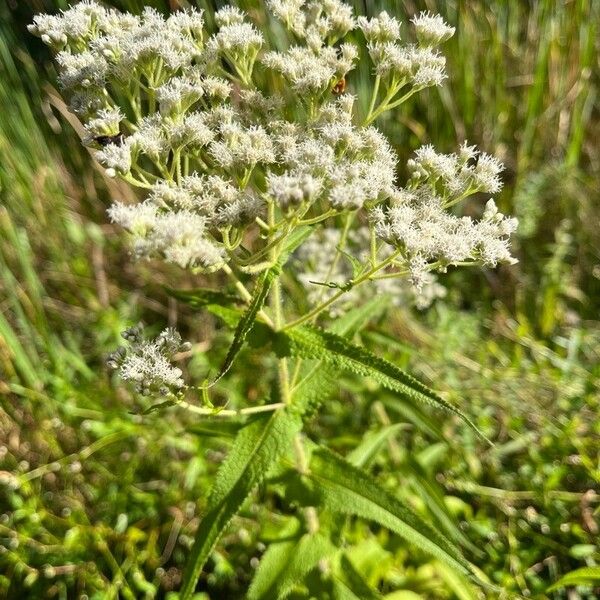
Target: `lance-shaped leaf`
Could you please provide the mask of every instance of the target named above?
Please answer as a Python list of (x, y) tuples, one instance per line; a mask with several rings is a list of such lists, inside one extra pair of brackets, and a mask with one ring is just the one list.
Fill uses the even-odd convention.
[(300, 582), (318, 565), (319, 561), (332, 555), (338, 550), (324, 534), (318, 532), (314, 534), (305, 534), (298, 540), (271, 544), (262, 558), (258, 569), (247, 594), (247, 600), (285, 599)]
[(239, 321), (234, 334), (234, 338), (219, 372), (217, 376), (212, 382), (212, 386), (227, 373), (243, 346), (246, 337), (256, 321), (256, 317), (263, 307), (272, 285), (281, 272), (281, 266), (278, 262), (277, 264), (263, 272), (256, 284), (252, 298), (246, 310)]
[(469, 574), (468, 562), (464, 559), (459, 549), (402, 502), (383, 488), (370, 476), (327, 449), (321, 447), (313, 451), (310, 463), (310, 472), (306, 477), (313, 483), (312, 492), (316, 505), (333, 511), (356, 516), (376, 522), (396, 533), (423, 551), (437, 558), (462, 573)]
[(253, 490), (263, 479), (274, 462), (284, 455), (290, 446), (294, 437), (302, 427), (301, 419), (295, 414), (281, 409), (276, 411), (269, 417), (262, 415), (240, 431), (227, 458), (218, 471), (208, 503), (207, 511), (197, 530), (194, 543), (186, 567), (181, 594), (183, 600), (188, 600), (193, 593), (202, 568), (220, 538), (230, 522)]
[(347, 455), (347, 459), (350, 463), (359, 468), (366, 468), (370, 463), (380, 450), (384, 444), (398, 432), (409, 427), (409, 425), (402, 423), (397, 423), (383, 427), (376, 432), (365, 436), (359, 445), (351, 452)]
[(326, 331), (310, 326), (301, 326), (278, 332), (277, 337), (276, 348), (280, 355), (316, 359), (363, 376), (372, 378), (384, 386), (401, 394), (410, 399), (429, 403), (459, 416), (481, 436), (485, 438), (472, 421), (457, 408), (442, 398), (438, 394), (392, 363), (375, 355), (365, 348), (354, 345), (344, 338), (330, 331)]
[(600, 566), (593, 566), (589, 567), (583, 567), (570, 572), (565, 575), (560, 579), (549, 587), (546, 591), (551, 592), (568, 586), (591, 585), (600, 584)]

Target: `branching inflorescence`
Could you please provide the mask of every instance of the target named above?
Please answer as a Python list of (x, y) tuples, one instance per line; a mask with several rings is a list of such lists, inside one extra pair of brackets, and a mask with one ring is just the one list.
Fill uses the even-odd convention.
[[(351, 8), (338, 0), (306, 3), (300, 0), (273, 0), (268, 3), (275, 17), (285, 24), (293, 41), (285, 51), (269, 51), (262, 35), (239, 9), (227, 7), (216, 13), (217, 32), (207, 34), (201, 11), (179, 11), (166, 18), (147, 7), (140, 17), (121, 13), (86, 0), (57, 16), (38, 15), (29, 29), (57, 52), (60, 83), (88, 133), (84, 143), (97, 148), (96, 157), (109, 173), (147, 191), (147, 198), (138, 204), (113, 203), (108, 216), (129, 231), (135, 257), (159, 257), (195, 272), (259, 273), (273, 265), (293, 229), (308, 224), (326, 227), (298, 252), (297, 275), (315, 306), (308, 314), (311, 320), (363, 281), (374, 280), (397, 298), (408, 299), (406, 283), (390, 287), (389, 280), (409, 277), (420, 306), (440, 290), (431, 274), (454, 264), (510, 264), (509, 238), (517, 223), (500, 214), (490, 199), (480, 222), (448, 210), (471, 194), (498, 192), (502, 164), (465, 143), (456, 154), (441, 155), (430, 146), (421, 147), (409, 162), (410, 180), (401, 188), (396, 183), (397, 158), (383, 134), (371, 124), (383, 113), (395, 108), (420, 89), (441, 84), (445, 77), (445, 59), (436, 48), (455, 32), (438, 16), (422, 13), (412, 20), (416, 43), (401, 43), (399, 21), (384, 12), (373, 18), (355, 17)], [(376, 75), (368, 114), (358, 117), (351, 94), (336, 94), (358, 60), (358, 47), (343, 39), (356, 28), (362, 31)], [(118, 365), (124, 378), (133, 380), (133, 362), (143, 361), (139, 354)], [(164, 370), (165, 389), (173, 389), (179, 378)], [(160, 379), (157, 371), (145, 382)], [(146, 346), (146, 363), (153, 345)]]
[[(456, 213), (453, 207), (475, 193), (494, 194), (500, 190), (501, 162), (465, 143), (453, 154), (440, 154), (430, 145), (419, 148), (407, 165), (410, 177), (402, 187), (397, 182), (397, 157), (384, 135), (372, 123), (424, 88), (441, 85), (446, 76), (444, 58), (437, 48), (455, 32), (440, 16), (422, 12), (411, 21), (413, 42), (401, 42), (401, 22), (384, 12), (372, 18), (358, 16), (342, 1), (271, 0), (267, 3), (272, 13), (288, 30), (290, 42), (285, 50), (270, 50), (263, 35), (241, 10), (227, 6), (214, 15), (218, 30), (208, 33), (201, 10), (178, 11), (166, 18), (147, 7), (139, 17), (105, 8), (93, 0), (85, 0), (57, 16), (39, 15), (29, 28), (57, 53), (59, 82), (86, 129), (85, 143), (93, 148), (109, 176), (118, 177), (146, 191), (146, 199), (134, 205), (115, 202), (109, 210), (110, 219), (129, 231), (135, 258), (160, 258), (200, 274), (225, 270), (247, 301), (250, 296), (238, 277), (257, 275), (278, 263), (288, 238), (300, 227), (310, 226), (316, 231), (287, 268), (308, 290), (309, 305), (290, 325), (314, 321), (324, 310), (343, 311), (345, 294), (355, 302), (358, 286), (369, 281), (405, 302), (411, 301), (423, 306), (441, 292), (433, 274), (454, 265), (495, 265), (513, 262), (508, 243), (517, 221), (503, 216), (490, 199), (480, 221)], [(355, 41), (364, 39), (375, 75), (367, 114), (357, 111), (354, 97), (343, 90), (360, 56)], [(279, 286), (274, 288), (277, 303), (270, 322), (282, 328)], [(125, 379), (133, 379), (133, 356), (118, 365)], [(165, 369), (166, 389), (178, 388), (179, 377)], [(153, 347), (149, 342), (135, 356), (149, 359)], [(147, 379), (153, 389), (158, 369)]]
[[(445, 291), (435, 276), (454, 265), (494, 265), (513, 262), (508, 243), (517, 221), (501, 214), (490, 198), (479, 221), (458, 212), (458, 205), (473, 194), (493, 194), (501, 190), (501, 163), (465, 143), (454, 154), (440, 154), (430, 145), (419, 148), (407, 165), (408, 181), (397, 183), (397, 157), (375, 121), (424, 88), (441, 85), (446, 77), (445, 58), (437, 48), (455, 32), (441, 17), (422, 12), (412, 20), (411, 43), (402, 42), (400, 22), (384, 11), (374, 18), (356, 17), (351, 7), (340, 0), (266, 0), (289, 40), (270, 49), (261, 31), (238, 8), (226, 7), (215, 14), (216, 32), (207, 32), (201, 11), (178, 11), (165, 18), (149, 7), (136, 17), (86, 0), (57, 16), (37, 16), (30, 29), (57, 53), (60, 85), (86, 129), (85, 141), (110, 177), (119, 177), (142, 190), (146, 199), (134, 205), (115, 201), (108, 211), (111, 220), (129, 232), (135, 258), (161, 259), (197, 274), (225, 273), (235, 290), (170, 290), (176, 298), (212, 310), (236, 330), (220, 371), (200, 385), (203, 407), (187, 401), (182, 370), (172, 363), (179, 353), (192, 349), (172, 328), (149, 340), (138, 325), (122, 334), (128, 343), (110, 356), (108, 364), (143, 395), (168, 398), (150, 409), (179, 404), (199, 417), (236, 417), (240, 430), (232, 451), (219, 471), (188, 561), (180, 598), (191, 599), (202, 568), (234, 516), (276, 463), (282, 470), (276, 480), (293, 511), (300, 506), (306, 526), (298, 525), (296, 538), (285, 538), (285, 559), (264, 555), (247, 598), (286, 597), (316, 566), (323, 566), (321, 582), (334, 589), (310, 597), (350, 597), (334, 590), (345, 577), (339, 557), (345, 519), (332, 518), (330, 512), (375, 520), (464, 575), (471, 569), (459, 550), (367, 474), (325, 448), (306, 445), (301, 433), (305, 422), (340, 384), (334, 377), (341, 370), (373, 381), (407, 401), (425, 401), (473, 423), (451, 404), (388, 360), (352, 343), (352, 336), (391, 299), (424, 307)], [(253, 407), (214, 408), (208, 391), (226, 375), (251, 333), (253, 346), (274, 350), (278, 372), (269, 399)], [(352, 94), (352, 72), (361, 54), (356, 43), (365, 45), (372, 64), (373, 83), (366, 110), (359, 110)], [(314, 325), (326, 314), (337, 319), (325, 330)], [(295, 467), (289, 468), (291, 448), (295, 456)], [(364, 597), (365, 582), (354, 597)]]

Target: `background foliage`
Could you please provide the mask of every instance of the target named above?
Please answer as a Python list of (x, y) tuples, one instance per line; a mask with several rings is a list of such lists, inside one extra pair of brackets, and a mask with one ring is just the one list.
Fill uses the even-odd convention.
[[(370, 459), (371, 469), (390, 491), (401, 496), (461, 544), (486, 579), (513, 594), (538, 598), (598, 598), (600, 475), (599, 360), (600, 240), (600, 147), (598, 3), (590, 0), (354, 2), (363, 15), (386, 9), (404, 19), (423, 8), (442, 13), (458, 32), (445, 47), (450, 77), (443, 89), (423, 92), (381, 123), (404, 160), (417, 145), (431, 141), (442, 151), (451, 151), (465, 138), (508, 163), (501, 208), (520, 217), (519, 265), (494, 272), (458, 272), (445, 276), (450, 295), (423, 314), (399, 309), (361, 334), (364, 345), (386, 343), (389, 359), (415, 372), (467, 412), (496, 444), (490, 449), (460, 422), (429, 411), (416, 411), (393, 396), (349, 377), (310, 428), (343, 454), (362, 442), (378, 450)], [(106, 223), (108, 198), (125, 198), (133, 192), (104, 178), (78, 140), (78, 126), (54, 89), (55, 76), (46, 49), (24, 29), (34, 13), (67, 7), (59, 0), (6, 1), (0, 13), (0, 598), (154, 598), (179, 588), (182, 566), (205, 505), (210, 481), (229, 446), (227, 436), (213, 437), (194, 429), (194, 418), (175, 408), (141, 417), (142, 405), (107, 377), (103, 357), (118, 343), (119, 331), (140, 319), (161, 324), (175, 323), (197, 343), (191, 370), (200, 376), (218, 367), (230, 337), (214, 322), (167, 298), (161, 284), (189, 285), (178, 270), (156, 265), (131, 265), (120, 234)], [(497, 597), (497, 591), (481, 592), (435, 561), (420, 556), (386, 532), (357, 522), (352, 532), (350, 566), (389, 599)], [(264, 546), (294, 524), (269, 520), (266, 510), (250, 502), (215, 552), (201, 583), (205, 598), (242, 598)], [(254, 377), (264, 366), (249, 354), (219, 388), (234, 407), (238, 397), (257, 397), (265, 383)], [(110, 4), (133, 12), (149, 4), (166, 11), (186, 4), (179, 0), (124, 0)], [(349, 80), (350, 90), (367, 102), (366, 77), (357, 70)], [(260, 0), (242, 0), (239, 4), (263, 19)], [(582, 567), (569, 586), (560, 578)], [(261, 505), (277, 504), (281, 498), (261, 496)], [(198, 2), (211, 13), (212, 2)]]

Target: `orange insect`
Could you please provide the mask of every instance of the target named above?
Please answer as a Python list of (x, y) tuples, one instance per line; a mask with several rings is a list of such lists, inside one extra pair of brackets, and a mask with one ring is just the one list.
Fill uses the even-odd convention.
[(347, 84), (345, 78), (342, 78), (334, 85), (332, 89), (332, 93), (336, 95), (340, 95), (344, 93), (346, 89)]

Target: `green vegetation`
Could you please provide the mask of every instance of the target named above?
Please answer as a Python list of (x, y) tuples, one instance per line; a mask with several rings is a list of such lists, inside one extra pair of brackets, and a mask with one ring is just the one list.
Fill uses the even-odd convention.
[[(326, 538), (299, 536), (299, 522), (286, 507), (318, 495), (332, 522), (340, 493), (356, 502), (356, 514), (372, 521), (351, 521), (340, 544), (350, 548), (336, 561), (331, 598), (455, 599), (511, 597), (600, 599), (600, 389), (600, 323), (600, 157), (599, 4), (593, 0), (380, 2), (354, 3), (361, 13), (386, 9), (404, 20), (422, 8), (442, 13), (458, 32), (445, 48), (450, 76), (444, 88), (424, 91), (380, 122), (404, 159), (431, 134), (440, 151), (452, 151), (464, 138), (501, 157), (508, 165), (500, 207), (521, 219), (518, 241), (519, 264), (496, 271), (450, 273), (443, 278), (450, 294), (425, 311), (389, 308), (354, 337), (368, 348), (387, 347), (385, 359), (417, 376), (467, 415), (494, 445), (490, 446), (460, 419), (423, 405), (416, 408), (383, 384), (388, 374), (371, 371), (365, 381), (346, 371), (331, 398), (309, 425), (308, 438), (320, 439), (372, 477), (340, 487), (339, 459), (320, 450), (313, 452), (310, 475), (290, 498), (278, 493), (278, 473), (245, 503), (215, 550), (200, 548), (207, 560), (198, 598), (308, 598), (296, 581), (303, 579), (308, 590), (323, 589), (319, 559), (335, 554)], [(177, 325), (197, 345), (189, 370), (198, 378), (218, 373), (233, 337), (222, 321), (168, 296), (166, 287), (195, 288), (203, 282), (161, 263), (130, 263), (121, 235), (106, 220), (110, 200), (132, 198), (132, 189), (105, 177), (80, 142), (81, 130), (57, 94), (49, 53), (25, 28), (35, 13), (67, 7), (58, 0), (10, 1), (0, 7), (0, 520), (0, 598), (176, 598), (196, 531), (219, 521), (204, 522), (215, 506), (208, 489), (241, 424), (216, 417), (207, 422), (176, 406), (144, 414), (147, 404), (114, 381), (104, 366), (106, 355), (118, 345), (120, 332), (138, 321)], [(390, 507), (400, 498), (465, 553), (489, 587), (480, 587), (441, 557), (431, 558), (390, 533), (399, 529)], [(270, 382), (260, 378), (270, 360), (243, 349), (235, 368), (214, 387), (213, 403), (233, 406), (267, 393)], [(183, 0), (110, 2), (133, 13), (150, 4), (164, 11), (187, 5)], [(366, 109), (370, 95), (366, 74), (356, 70), (347, 83)], [(256, 448), (256, 431), (269, 418), (258, 415), (239, 444)], [(246, 0), (238, 4), (262, 19), (262, 1)], [(389, 492), (380, 498), (370, 488), (374, 478)], [(261, 448), (265, 462), (277, 449)], [(286, 342), (303, 350), (304, 338)], [(215, 6), (199, 2), (211, 15)]]

